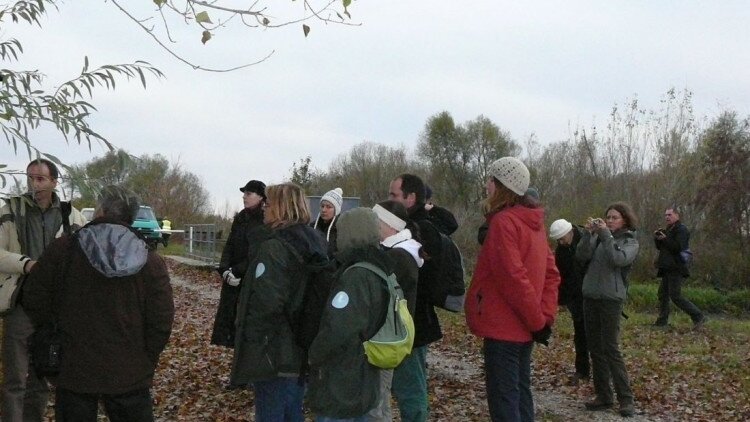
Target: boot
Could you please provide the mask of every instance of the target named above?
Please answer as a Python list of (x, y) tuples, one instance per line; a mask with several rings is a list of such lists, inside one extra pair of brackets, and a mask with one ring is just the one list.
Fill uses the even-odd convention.
[(586, 409), (590, 411), (597, 411), (606, 410), (612, 407), (613, 405), (612, 401), (607, 401), (603, 400), (597, 397), (593, 401), (589, 401), (584, 404)]
[(632, 401), (627, 401), (629, 402), (620, 403), (619, 410), (619, 414), (623, 417), (630, 417), (634, 416), (635, 412), (634, 405)]

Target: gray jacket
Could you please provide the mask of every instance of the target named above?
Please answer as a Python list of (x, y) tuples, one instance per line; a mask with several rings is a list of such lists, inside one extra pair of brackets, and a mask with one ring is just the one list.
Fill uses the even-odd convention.
[(625, 283), (623, 277), (629, 270), (639, 251), (639, 244), (635, 236), (635, 232), (625, 229), (612, 233), (608, 229), (604, 228), (593, 234), (585, 230), (576, 250), (576, 258), (580, 260), (591, 260), (583, 282), (583, 297), (591, 299), (606, 299), (624, 301), (627, 294)]

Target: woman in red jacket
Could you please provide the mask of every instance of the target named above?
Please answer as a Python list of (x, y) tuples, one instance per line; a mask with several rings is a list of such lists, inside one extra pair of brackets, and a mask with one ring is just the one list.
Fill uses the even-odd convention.
[(487, 395), (492, 421), (533, 421), (534, 413), (530, 384), (530, 361), (534, 341), (547, 345), (557, 310), (557, 295), (560, 279), (552, 251), (547, 243), (543, 209), (538, 201), (525, 193), (529, 185), (529, 171), (521, 161), (513, 157), (504, 157), (492, 163), (489, 169), (490, 176), (487, 182), (486, 218), (489, 226), (489, 231), (480, 251), (472, 281), (466, 299), (466, 320), (472, 333), (483, 338)]

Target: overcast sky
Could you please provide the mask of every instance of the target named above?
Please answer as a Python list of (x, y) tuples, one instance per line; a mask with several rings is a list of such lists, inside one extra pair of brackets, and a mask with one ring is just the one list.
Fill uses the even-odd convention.
[[(43, 70), (51, 87), (78, 74), (87, 55), (92, 66), (146, 60), (165, 72), (165, 80), (150, 78), (146, 91), (136, 82), (119, 82), (116, 91), (98, 90), (92, 102), (100, 109), (92, 121), (95, 130), (133, 155), (160, 153), (201, 177), (216, 208), (241, 208), (240, 186), (252, 178), (275, 184), (285, 180), (293, 163), (310, 154), (315, 167), (325, 169), (333, 159), (363, 140), (413, 149), (428, 117), (446, 109), (459, 124), (483, 114), (521, 142), (533, 133), (542, 144), (566, 139), (570, 125), (605, 122), (613, 104), (636, 96), (644, 107), (657, 109), (659, 100), (670, 87), (693, 90), (696, 115), (713, 117), (726, 108), (735, 110), (743, 117), (750, 114), (750, 24), (750, 11), (746, 2), (640, 1), (509, 2), (496, 0), (464, 2), (443, 0), (421, 1), (356, 0), (349, 10), (359, 26), (327, 25), (312, 20), (310, 36), (302, 36), (301, 24), (266, 30), (239, 28), (221, 31), (205, 46), (199, 43), (200, 31), (173, 20), (174, 49), (201, 66), (229, 67), (257, 60), (274, 50), (272, 57), (260, 65), (229, 73), (198, 72), (172, 59), (108, 1), (66, 1), (42, 19), (42, 28), (3, 23), (0, 38), (19, 38), (25, 51), (18, 63), (2, 63), (2, 67)], [(104, 148), (69, 146), (52, 130), (35, 134), (35, 146), (58, 156), (67, 163), (81, 163), (104, 154)], [(23, 155), (14, 157), (5, 145), (1, 161), (22, 168), (28, 160)]]

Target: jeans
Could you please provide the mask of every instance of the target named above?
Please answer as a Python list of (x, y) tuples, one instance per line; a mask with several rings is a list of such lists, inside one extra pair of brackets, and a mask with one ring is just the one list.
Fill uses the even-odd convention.
[(426, 358), (427, 346), (421, 346), (413, 349), (411, 354), (404, 359), (398, 367), (393, 370), (392, 392), (398, 404), (402, 422), (423, 422), (427, 421), (429, 410), (426, 371)]
[(58, 388), (56, 392), (55, 405), (55, 421), (60, 422), (97, 422), (97, 417), (99, 400), (103, 401), (106, 415), (111, 422), (150, 422), (154, 421), (152, 399), (148, 388), (117, 395), (76, 393), (72, 391)]
[(590, 362), (585, 330), (585, 326), (583, 306), (583, 298), (572, 299), (567, 306), (573, 320), (575, 353), (575, 369), (578, 374), (585, 377), (589, 377), (590, 373)]
[(7, 422), (17, 422), (42, 421), (46, 412), (49, 390), (46, 380), (38, 378), (31, 367), (29, 359), (29, 338), (34, 330), (31, 321), (20, 304), (3, 318), (2, 361), (3, 365), (2, 392), (2, 421)]
[(694, 323), (703, 319), (703, 315), (699, 308), (687, 299), (681, 293), (681, 286), (683, 279), (681, 274), (674, 272), (665, 274), (661, 280), (658, 292), (659, 308), (660, 312), (657, 321), (657, 325), (666, 325), (670, 314), (670, 299), (680, 309), (689, 315)]
[(490, 415), (492, 422), (505, 421), (533, 421), (534, 417), (533, 401), (530, 387), (532, 342), (524, 343), (485, 339), (483, 349), (485, 362), (486, 388)]
[(260, 381), (253, 383), (255, 394), (255, 418), (256, 422), (304, 422), (303, 407), (303, 400), (305, 387), (300, 381), (298, 377), (279, 377), (268, 381)]
[(619, 347), (620, 322), (623, 306), (623, 301), (600, 299), (592, 299), (584, 298), (584, 312), (586, 332), (590, 355), (592, 360), (594, 389), (597, 398), (606, 403), (613, 403), (613, 395), (610, 380), (614, 386), (620, 404), (633, 402), (633, 396), (630, 386), (626, 368)]

